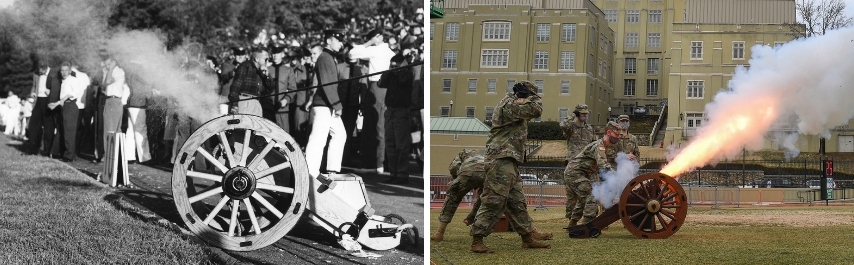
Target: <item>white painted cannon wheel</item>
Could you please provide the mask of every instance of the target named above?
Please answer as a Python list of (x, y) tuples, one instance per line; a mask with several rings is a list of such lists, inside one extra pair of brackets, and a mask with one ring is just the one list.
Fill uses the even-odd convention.
[[(275, 124), (261, 117), (250, 115), (228, 115), (209, 121), (196, 130), (187, 140), (178, 154), (173, 169), (172, 184), (173, 198), (181, 218), (191, 231), (212, 245), (226, 249), (240, 251), (249, 251), (264, 247), (277, 241), (290, 231), (301, 216), (308, 196), (309, 178), (305, 157), (293, 138)], [(197, 158), (213, 166), (210, 170), (194, 170)], [(221, 153), (211, 154), (210, 146), (212, 137), (219, 141), (217, 146)], [(198, 189), (200, 182), (204, 188)]]

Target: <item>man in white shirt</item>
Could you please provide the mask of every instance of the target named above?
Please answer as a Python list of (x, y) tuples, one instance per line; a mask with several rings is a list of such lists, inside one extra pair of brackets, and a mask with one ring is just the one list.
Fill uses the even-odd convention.
[[(364, 124), (375, 124), (375, 126), (366, 126), (362, 132), (366, 137), (361, 139), (361, 151), (363, 162), (363, 167), (368, 168), (375, 168), (379, 173), (383, 172), (383, 168), (385, 152), (385, 142), (384, 135), (385, 129), (384, 118), (386, 107), (384, 100), (386, 92), (386, 88), (379, 88), (377, 84), (380, 78), (380, 74), (369, 77), (369, 91), (365, 91), (361, 96), (361, 110), (364, 117)], [(389, 69), (390, 60), (395, 54), (384, 41), (384, 32), (380, 27), (369, 32), (366, 36), (369, 40), (361, 45), (355, 45), (350, 52), (350, 58), (359, 59), (367, 59), (369, 62), (369, 74), (380, 72)]]
[(60, 69), (62, 77), (62, 83), (60, 89), (60, 97), (59, 101), (47, 104), (50, 109), (60, 108), (62, 113), (63, 120), (62, 125), (62, 129), (65, 147), (65, 151), (62, 160), (68, 162), (73, 161), (76, 157), (76, 141), (78, 120), (80, 109), (84, 108), (83, 96), (90, 81), (87, 75), (72, 69), (71, 63), (63, 62)]
[(103, 115), (104, 135), (104, 147), (109, 146), (107, 142), (107, 136), (111, 133), (120, 132), (123, 112), (123, 101), (122, 99), (125, 94), (125, 73), (123, 69), (117, 66), (115, 59), (111, 57), (105, 60), (105, 69), (102, 83), (105, 88), (104, 93), (106, 97)]

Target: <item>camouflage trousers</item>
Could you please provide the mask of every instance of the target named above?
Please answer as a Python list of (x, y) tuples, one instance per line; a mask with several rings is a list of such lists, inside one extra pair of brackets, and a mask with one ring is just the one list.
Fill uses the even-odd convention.
[(524, 236), (533, 232), (532, 220), (528, 213), (524, 195), (516, 161), (511, 158), (500, 158), (492, 162), (488, 167), (486, 174), (486, 178), (480, 199), (482, 204), (477, 213), (475, 222), (471, 227), (470, 235), (484, 237), (492, 233), (502, 214), (507, 213), (507, 217), (516, 232), (520, 235)]
[[(466, 195), (466, 194), (475, 189), (480, 189), (483, 185), (483, 180), (478, 181), (474, 178), (470, 178), (469, 176), (461, 175), (449, 182), (446, 197), (439, 216), (439, 221), (445, 223), (450, 223), (460, 203)], [(477, 211), (477, 204), (473, 211)]]
[(564, 174), (565, 185), (567, 198), (566, 199), (566, 213), (565, 217), (569, 219), (579, 221), (582, 217), (595, 218), (598, 214), (598, 205), (591, 194), (592, 192), (592, 179), (596, 176), (588, 176), (587, 174), (573, 170), (567, 170)]

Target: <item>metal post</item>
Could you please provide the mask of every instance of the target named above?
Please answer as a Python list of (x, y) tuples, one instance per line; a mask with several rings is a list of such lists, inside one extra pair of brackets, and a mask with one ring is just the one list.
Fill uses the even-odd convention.
[(543, 199), (543, 184), (541, 180), (539, 183), (539, 194), (538, 205), (534, 210), (534, 211), (539, 210), (548, 210), (548, 208), (543, 206), (542, 197)]
[(714, 188), (715, 193), (714, 198), (714, 206), (713, 204), (712, 209), (716, 209), (720, 208), (718, 204), (718, 187), (717, 184)]
[(736, 208), (740, 208), (740, 192), (742, 188), (740, 187), (737, 188), (737, 193)]

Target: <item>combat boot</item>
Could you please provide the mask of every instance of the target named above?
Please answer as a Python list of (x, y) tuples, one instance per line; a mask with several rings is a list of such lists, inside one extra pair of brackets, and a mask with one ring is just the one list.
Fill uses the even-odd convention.
[(532, 237), (537, 240), (551, 240), (553, 236), (554, 235), (550, 232), (545, 232), (540, 230), (535, 227), (531, 227), (533, 228)]
[(472, 243), (470, 247), (470, 252), (479, 253), (494, 253), (494, 250), (486, 247), (483, 243), (483, 237), (477, 236), (473, 236), (472, 239)]
[(585, 216), (581, 218), (582, 219), (578, 221), (578, 224), (585, 224), (593, 220), (591, 219), (593, 218), (590, 218)]
[(437, 231), (434, 235), (431, 236), (431, 240), (436, 241), (443, 241), (443, 237), (446, 227), (448, 224), (449, 223), (439, 222), (439, 227)]
[(538, 241), (533, 238), (533, 233), (530, 233), (522, 237), (522, 242), (523, 240), (521, 247), (524, 248), (549, 248), (550, 246), (549, 244)]
[(568, 228), (575, 226), (578, 224), (578, 220), (576, 220), (570, 219), (569, 223), (568, 224)]

